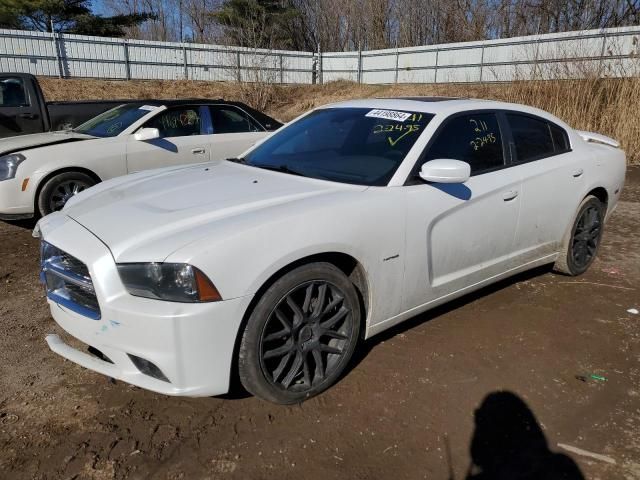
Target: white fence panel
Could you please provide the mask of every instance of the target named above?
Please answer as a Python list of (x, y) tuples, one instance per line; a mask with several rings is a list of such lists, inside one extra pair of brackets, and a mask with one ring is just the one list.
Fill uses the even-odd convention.
[(348, 80), (365, 83), (395, 83), (496, 82), (536, 78), (568, 78), (595, 75), (620, 77), (640, 74), (639, 61), (640, 26), (531, 36), (507, 39), (359, 52), (324, 52), (319, 56), (311, 52), (273, 51), (214, 45), (145, 41), (0, 29), (0, 70), (8, 72), (26, 72), (38, 75), (85, 78), (232, 81), (265, 81), (277, 83), (306, 83)]

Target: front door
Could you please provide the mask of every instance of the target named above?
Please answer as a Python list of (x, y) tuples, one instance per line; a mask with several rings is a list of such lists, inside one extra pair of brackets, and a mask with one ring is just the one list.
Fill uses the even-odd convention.
[(481, 113), (457, 115), (447, 121), (436, 133), (420, 163), (439, 158), (463, 160), (471, 165), (471, 178), (463, 184), (415, 183), (405, 187), (407, 194), (407, 242), (405, 264), (405, 309), (410, 309), (465, 288), (502, 273), (513, 267), (513, 244), (519, 216), (521, 180), (517, 170), (508, 167), (504, 138), (496, 113)]
[(8, 75), (4, 75), (0, 77), (0, 138), (17, 135), (42, 132), (44, 128), (42, 113), (40, 110), (40, 106), (36, 98), (31, 98), (30, 91), (23, 78)]
[(157, 128), (160, 133), (160, 138), (148, 141), (137, 141), (132, 133), (127, 141), (127, 167), (129, 173), (155, 168), (179, 165), (185, 165), (207, 161), (210, 157), (210, 135), (206, 134), (207, 122), (203, 118), (203, 107), (195, 105), (172, 107), (159, 113), (144, 124), (142, 128)]

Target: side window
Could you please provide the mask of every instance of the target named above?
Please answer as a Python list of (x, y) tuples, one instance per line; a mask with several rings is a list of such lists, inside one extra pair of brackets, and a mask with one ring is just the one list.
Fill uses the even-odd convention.
[(511, 128), (513, 140), (515, 144), (516, 153), (518, 162), (524, 162), (554, 155), (555, 151), (550, 125), (547, 121), (523, 115), (513, 114), (507, 114), (506, 116)]
[(144, 124), (144, 127), (158, 129), (161, 137), (173, 137), (201, 135), (201, 120), (198, 105), (193, 106), (177, 107), (170, 108), (157, 115)]
[(481, 113), (458, 116), (447, 122), (428, 150), (425, 161), (436, 159), (452, 159), (464, 161), (470, 164), (472, 175), (498, 168), (504, 165), (504, 160), (501, 135), (497, 116), (493, 113)]
[(2, 77), (0, 80), (0, 107), (13, 107), (28, 106), (29, 102), (24, 85), (23, 80), (17, 77)]
[(570, 151), (570, 147), (567, 134), (565, 130), (558, 126), (553, 124), (550, 124), (551, 133), (554, 145), (555, 153), (562, 153)]
[(251, 132), (256, 132), (265, 130), (243, 111), (232, 106), (224, 105), (211, 105), (210, 111), (214, 134)]

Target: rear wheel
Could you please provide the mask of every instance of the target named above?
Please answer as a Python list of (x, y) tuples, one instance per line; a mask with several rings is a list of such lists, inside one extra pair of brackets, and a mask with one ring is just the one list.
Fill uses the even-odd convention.
[(575, 276), (584, 273), (594, 260), (602, 237), (604, 220), (605, 206), (596, 196), (589, 195), (584, 199), (579, 208), (573, 226), (563, 241), (563, 248), (554, 266), (554, 270), (568, 275)]
[(40, 215), (43, 216), (56, 211), (61, 210), (69, 199), (78, 193), (96, 184), (95, 179), (85, 173), (77, 172), (65, 172), (54, 176), (47, 181), (41, 189), (37, 201), (38, 210)]
[(254, 395), (269, 401), (282, 404), (299, 403), (323, 391), (335, 382), (348, 364), (358, 341), (361, 315), (358, 296), (355, 287), (339, 269), (329, 263), (315, 263), (302, 266), (286, 274), (267, 289), (258, 302), (249, 319), (241, 340), (238, 363), (240, 380), (245, 388)]

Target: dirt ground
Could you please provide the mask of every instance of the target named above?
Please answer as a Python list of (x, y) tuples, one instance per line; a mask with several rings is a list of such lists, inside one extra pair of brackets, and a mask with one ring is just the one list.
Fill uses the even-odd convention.
[[(447, 306), (420, 316), (365, 343), (346, 376), (326, 393), (299, 406), (275, 406), (238, 392), (223, 398), (172, 398), (148, 392), (88, 371), (51, 353), (44, 342), (45, 333), (62, 333), (50, 317), (38, 279), (38, 244), (27, 225), (0, 223), (0, 415), (0, 478), (28, 478), (287, 479), (373, 478), (380, 479), (494, 479), (539, 478), (640, 479), (640, 316), (626, 311), (640, 306), (640, 168), (630, 169), (623, 197), (607, 228), (599, 257), (586, 274), (575, 279), (554, 274), (546, 267), (486, 289)], [(570, 452), (559, 443), (604, 456), (596, 458)], [(474, 476), (481, 465), (488, 474)]]

